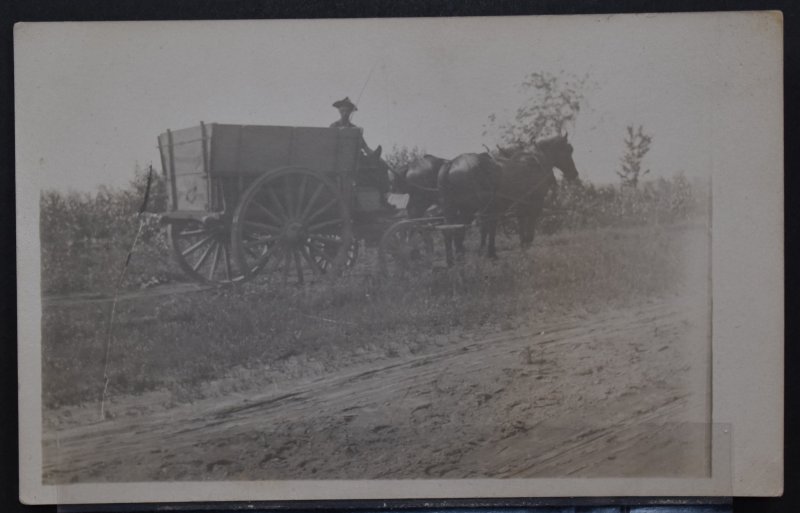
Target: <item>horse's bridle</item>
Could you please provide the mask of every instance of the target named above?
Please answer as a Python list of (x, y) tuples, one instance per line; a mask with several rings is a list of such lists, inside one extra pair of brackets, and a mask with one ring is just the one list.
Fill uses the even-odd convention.
[[(544, 157), (538, 147), (534, 145), (535, 151), (527, 153), (529, 155), (535, 160), (539, 168), (543, 171), (549, 170), (547, 176), (542, 177), (542, 181), (548, 181), (551, 183), (545, 184), (547, 188), (546, 190), (552, 188), (556, 182), (553, 172), (553, 166), (544, 164), (542, 161), (542, 157)], [(527, 200), (537, 191), (539, 184), (538, 182), (530, 191), (521, 198), (516, 200), (513, 200), (506, 211), (509, 211), (519, 205), (530, 204), (531, 202)], [(496, 162), (502, 166), (504, 164), (495, 158), (488, 152), (491, 158)], [(493, 197), (501, 195), (496, 193)], [(508, 200), (512, 198), (504, 198)]]

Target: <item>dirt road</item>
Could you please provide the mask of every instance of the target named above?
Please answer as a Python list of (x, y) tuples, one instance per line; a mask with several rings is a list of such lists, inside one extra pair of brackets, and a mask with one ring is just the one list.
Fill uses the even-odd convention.
[(580, 476), (701, 476), (707, 473), (708, 436), (706, 432), (708, 360), (704, 323), (688, 302), (654, 301), (633, 308), (575, 315), (556, 324), (538, 325), (533, 319), (522, 328), (476, 337), (466, 335), (426, 354), (379, 358), (338, 373), (286, 381), (268, 390), (244, 390), (234, 395), (158, 410), (142, 397), (121, 398), (115, 403), (139, 412), (103, 421), (83, 419), (44, 429), (44, 481), (51, 483), (110, 481), (425, 478)]

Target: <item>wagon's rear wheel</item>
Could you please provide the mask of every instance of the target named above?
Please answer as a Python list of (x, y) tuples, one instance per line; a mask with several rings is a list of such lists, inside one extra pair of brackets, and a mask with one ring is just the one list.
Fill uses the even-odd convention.
[(340, 271), (347, 262), (353, 239), (348, 207), (335, 184), (320, 174), (306, 168), (286, 167), (269, 172), (256, 180), (244, 194), (235, 212), (232, 228), (232, 244), (235, 261), (248, 277), (262, 270), (272, 278), (293, 283), (302, 283), (326, 274), (334, 274)]
[(433, 226), (441, 219), (432, 217), (431, 219), (409, 220), (400, 221), (388, 228), (382, 237), (379, 246), (379, 271), (384, 277), (401, 276), (430, 271), (434, 263), (434, 247), (432, 231)]
[(220, 220), (211, 220), (204, 223), (196, 220), (174, 221), (170, 226), (168, 233), (174, 258), (184, 273), (192, 279), (198, 282), (208, 284), (224, 284), (242, 281), (244, 276), (234, 262), (230, 242), (230, 228)]

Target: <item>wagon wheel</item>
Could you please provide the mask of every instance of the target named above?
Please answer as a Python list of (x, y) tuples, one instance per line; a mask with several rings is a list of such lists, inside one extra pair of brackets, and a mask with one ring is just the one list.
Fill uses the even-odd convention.
[(272, 171), (258, 178), (245, 192), (236, 210), (232, 225), (232, 244), (235, 261), (248, 277), (261, 270), (284, 282), (301, 283), (325, 274), (337, 274), (346, 264), (353, 239), (348, 208), (336, 185), (320, 174), (306, 168), (284, 167)]
[[(315, 246), (316, 250), (314, 254), (315, 259), (324, 273), (331, 267), (331, 261), (328, 257), (330, 250), (334, 250), (338, 247), (336, 243), (338, 240), (338, 236), (332, 236), (331, 238), (333, 243), (327, 246), (319, 241), (312, 240), (308, 241), (310, 245)], [(345, 264), (345, 268), (352, 268), (355, 264), (358, 258), (359, 246), (359, 242), (357, 239), (353, 239), (348, 249)]]
[(213, 220), (204, 223), (196, 220), (188, 220), (179, 222), (174, 222), (170, 225), (168, 233), (174, 258), (184, 273), (195, 281), (206, 284), (225, 284), (241, 281), (245, 278), (233, 261), (230, 244), (230, 229), (223, 221)]
[(382, 236), (379, 246), (379, 270), (382, 275), (388, 277), (429, 271), (433, 267), (434, 257), (434, 247), (431, 229), (437, 219), (408, 220), (400, 221), (392, 225)]

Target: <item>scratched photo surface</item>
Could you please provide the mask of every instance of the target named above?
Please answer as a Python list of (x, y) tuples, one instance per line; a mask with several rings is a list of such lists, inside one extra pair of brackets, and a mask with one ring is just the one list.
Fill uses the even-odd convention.
[(290, 22), (150, 23), (87, 23), (21, 27), (35, 41), (20, 68), (26, 117), (37, 130), (17, 135), (20, 165), (39, 178), (38, 233), (41, 292), (41, 482), (46, 485), (148, 482), (520, 478), (710, 478), (712, 469), (711, 242), (712, 179), (720, 177), (709, 150), (715, 131), (723, 130), (713, 108), (725, 84), (718, 50), (735, 41), (736, 33), (719, 32), (715, 44), (694, 36), (715, 22), (702, 16), (627, 23), (617, 16), (578, 23), (564, 38), (559, 24), (531, 18)]

